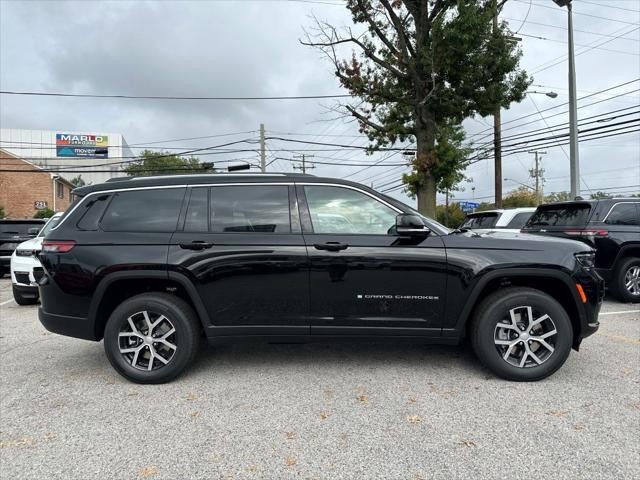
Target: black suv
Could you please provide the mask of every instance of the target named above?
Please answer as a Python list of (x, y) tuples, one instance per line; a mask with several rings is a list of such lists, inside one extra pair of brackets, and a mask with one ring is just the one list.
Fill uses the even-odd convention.
[(510, 233), (481, 236), (467, 231), (451, 231), (400, 202), (355, 183), (329, 178), (287, 174), (215, 175), (133, 178), (75, 189), (78, 199), (46, 237), (40, 257), (46, 273), (40, 284), (41, 305), (38, 318), (51, 332), (97, 341), (103, 338), (106, 354), (114, 368), (128, 379), (142, 383), (161, 383), (176, 377), (193, 359), (203, 334), (211, 344), (242, 341), (297, 342), (343, 338), (400, 339), (431, 343), (455, 344), (468, 336), (478, 356), (496, 375), (513, 380), (537, 380), (552, 374), (564, 363), (571, 350), (597, 330), (604, 283), (593, 269), (593, 250), (581, 242)]
[(596, 249), (595, 266), (598, 273), (604, 278), (613, 294), (621, 301), (632, 302), (640, 302), (640, 198), (609, 198), (597, 200), (564, 202), (540, 205), (521, 231), (526, 232), (581, 240)]
[(36, 236), (42, 228), (46, 220), (42, 219), (32, 219), (16, 220), (2, 219), (0, 222), (0, 278), (9, 273), (10, 267), (10, 260), (13, 253), (19, 244)]

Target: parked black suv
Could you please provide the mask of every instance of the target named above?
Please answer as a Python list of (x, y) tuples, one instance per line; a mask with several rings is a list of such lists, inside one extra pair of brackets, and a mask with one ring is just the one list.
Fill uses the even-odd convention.
[(16, 220), (2, 219), (0, 222), (0, 278), (9, 273), (10, 269), (10, 260), (13, 253), (19, 244), (36, 236), (43, 226), (46, 220), (42, 219), (32, 219)]
[(302, 175), (212, 175), (133, 178), (75, 189), (78, 200), (45, 239), (40, 257), (46, 273), (40, 284), (40, 321), (51, 332), (92, 340), (104, 339), (106, 355), (119, 374), (139, 383), (161, 383), (176, 377), (194, 358), (202, 333), (212, 343), (245, 341), (296, 342), (342, 338), (401, 339), (432, 343), (455, 344), (468, 335), (479, 359), (497, 375), (511, 380), (538, 380), (555, 372), (583, 339), (597, 331), (604, 284), (593, 268), (593, 249), (579, 242), (510, 233), (481, 236), (471, 232), (451, 231), (400, 202), (353, 182)]
[(540, 205), (521, 232), (533, 233), (581, 240), (596, 249), (595, 266), (598, 273), (604, 278), (612, 292), (619, 300), (629, 302), (640, 302), (640, 198), (609, 198), (597, 200), (564, 202)]

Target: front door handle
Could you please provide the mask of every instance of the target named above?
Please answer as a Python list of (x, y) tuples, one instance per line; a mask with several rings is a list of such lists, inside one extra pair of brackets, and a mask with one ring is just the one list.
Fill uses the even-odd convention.
[(323, 244), (317, 244), (319, 243), (314, 244), (314, 246), (317, 250), (338, 251), (344, 250), (348, 248), (349, 246), (350, 245), (338, 242), (327, 242)]
[(202, 241), (193, 241), (189, 243), (180, 243), (179, 245), (182, 249), (195, 250), (202, 250), (211, 248), (211, 247), (215, 244)]

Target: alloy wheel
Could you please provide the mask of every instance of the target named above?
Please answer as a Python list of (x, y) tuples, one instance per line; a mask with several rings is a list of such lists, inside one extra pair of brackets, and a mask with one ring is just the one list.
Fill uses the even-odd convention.
[(636, 296), (640, 296), (640, 265), (632, 265), (627, 271), (625, 275), (624, 281), (625, 287), (630, 294)]
[(545, 313), (536, 310), (530, 306), (521, 306), (509, 310), (509, 318), (503, 319), (495, 325), (494, 340), (496, 348), (502, 359), (511, 365), (521, 368), (535, 367), (547, 361), (554, 353), (558, 331), (550, 316)]
[(140, 370), (150, 371), (159, 369), (168, 364), (174, 356), (177, 349), (176, 340), (176, 331), (171, 321), (164, 315), (145, 310), (129, 316), (119, 332), (118, 344), (120, 353), (131, 366)]

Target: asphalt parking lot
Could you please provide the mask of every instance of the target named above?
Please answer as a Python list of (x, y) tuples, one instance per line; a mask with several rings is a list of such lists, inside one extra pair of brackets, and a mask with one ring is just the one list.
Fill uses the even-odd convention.
[(111, 369), (100, 344), (48, 334), (37, 320), (37, 307), (20, 307), (12, 301), (9, 279), (0, 279), (0, 477), (4, 479), (33, 478), (171, 478), (239, 479), (244, 478), (372, 478), (397, 479), (466, 478), (637, 478), (640, 474), (640, 307), (608, 300), (604, 306), (599, 333), (585, 341), (579, 353), (573, 351), (564, 367), (549, 379), (531, 384), (505, 382), (485, 371), (465, 347), (439, 347), (399, 344), (238, 345), (204, 349), (188, 373), (168, 385), (142, 386), (126, 382)]

